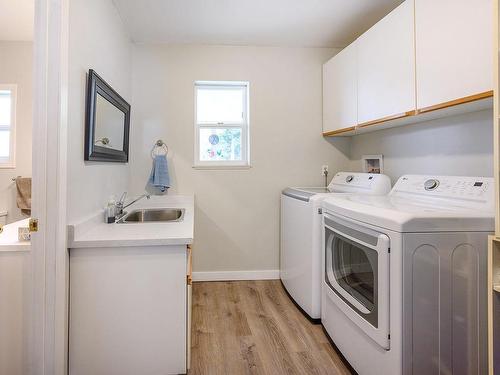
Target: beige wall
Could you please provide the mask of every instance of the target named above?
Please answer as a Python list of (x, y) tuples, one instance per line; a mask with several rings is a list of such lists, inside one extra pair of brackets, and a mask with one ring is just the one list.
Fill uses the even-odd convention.
[[(155, 140), (161, 137), (170, 147), (169, 160), (173, 187), (169, 193), (196, 194), (195, 246), (194, 271), (270, 270), (279, 268), (279, 192), (289, 185), (322, 185), (321, 164), (329, 164), (332, 171), (346, 168), (349, 140), (339, 139), (328, 141), (322, 137), (322, 64), (336, 52), (331, 49), (208, 46), (139, 46), (133, 49), (132, 110), (131, 191), (137, 194), (143, 192), (151, 167), (150, 151)], [(193, 170), (194, 110), (194, 85), (195, 80), (237, 80), (250, 82), (251, 170)]]
[[(395, 181), (404, 173), (415, 173), (492, 176), (492, 111), (472, 113), (358, 136), (348, 139), (324, 139), (321, 135), (322, 126), (321, 109), (321, 65), (337, 51), (331, 49), (254, 47), (205, 46), (130, 45), (117, 25), (114, 29), (116, 39), (94, 44), (98, 36), (82, 36), (86, 47), (72, 55), (76, 62), (71, 74), (73, 94), (69, 104), (73, 106), (71, 128), (78, 138), (70, 140), (70, 216), (74, 219), (96, 212), (110, 195), (128, 189), (132, 195), (143, 193), (151, 167), (150, 151), (156, 139), (163, 139), (170, 148), (169, 158), (172, 183), (170, 194), (195, 194), (196, 200), (195, 247), (194, 270), (199, 271), (276, 270), (279, 262), (279, 193), (286, 186), (323, 184), (320, 169), (322, 164), (329, 164), (332, 173), (339, 170), (361, 170), (361, 155), (366, 154), (384, 154), (385, 172)], [(194, 116), (194, 85), (195, 80), (238, 80), (250, 82), (251, 169), (242, 170), (201, 170), (193, 168)], [(83, 116), (85, 72), (90, 67), (97, 68), (120, 91), (130, 96), (132, 107), (130, 170), (126, 165), (83, 163)], [(110, 49), (112, 40), (114, 44), (109, 59), (100, 59), (105, 48)], [(132, 64), (128, 65), (129, 47)], [(127, 81), (127, 74), (132, 75), (131, 83)]]
[[(32, 42), (0, 42), (0, 83), (5, 84), (17, 84), (16, 139), (16, 168), (0, 169), (0, 211), (8, 211), (8, 215), (6, 219), (7, 224), (24, 218), (16, 204), (16, 186), (11, 179), (19, 175), (25, 177), (31, 177), (32, 169), (32, 120), (33, 114), (32, 109), (33, 63)], [(0, 218), (0, 224), (2, 224), (2, 218)]]
[(384, 173), (390, 176), (394, 184), (402, 174), (429, 174), (444, 175), (493, 176), (493, 110), (482, 111), (405, 126), (357, 136), (352, 138), (351, 145), (351, 170), (361, 170), (362, 166), (361, 161), (362, 155), (377, 154), (384, 154)]
[(127, 189), (129, 174), (128, 164), (116, 163), (84, 162), (84, 139), (85, 117), (86, 82), (88, 70), (92, 68), (122, 96), (129, 101), (130, 97), (131, 57), (131, 44), (118, 13), (111, 0), (72, 0), (70, 3), (69, 52), (68, 155), (68, 222), (77, 222), (102, 210), (111, 195), (118, 195)]

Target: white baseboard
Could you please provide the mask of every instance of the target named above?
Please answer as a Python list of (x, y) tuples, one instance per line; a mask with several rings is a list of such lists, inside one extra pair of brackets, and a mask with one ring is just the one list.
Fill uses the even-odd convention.
[(279, 270), (257, 270), (253, 271), (226, 271), (204, 272), (193, 272), (193, 281), (227, 281), (250, 280), (271, 280), (280, 279)]

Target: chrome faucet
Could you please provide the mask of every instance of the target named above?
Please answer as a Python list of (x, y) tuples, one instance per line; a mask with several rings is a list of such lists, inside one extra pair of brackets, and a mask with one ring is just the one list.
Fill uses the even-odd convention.
[(141, 195), (127, 204), (125, 204), (125, 200), (128, 192), (124, 192), (121, 196), (119, 200), (115, 203), (115, 218), (118, 219), (122, 217), (127, 213), (123, 210), (141, 199), (145, 197), (145, 198), (150, 199), (151, 195), (146, 193)]

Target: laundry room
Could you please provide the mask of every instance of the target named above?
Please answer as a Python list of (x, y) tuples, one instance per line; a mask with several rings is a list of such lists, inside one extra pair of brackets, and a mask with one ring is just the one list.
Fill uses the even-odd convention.
[(331, 375), (496, 375), (500, 373), (500, 157), (499, 0), (253, 0), (191, 0), (0, 0), (0, 375), (177, 375)]

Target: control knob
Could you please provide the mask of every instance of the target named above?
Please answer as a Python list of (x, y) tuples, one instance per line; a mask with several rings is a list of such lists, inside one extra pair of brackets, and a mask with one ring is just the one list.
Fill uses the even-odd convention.
[(427, 179), (429, 180), (425, 181), (424, 186), (425, 190), (430, 191), (435, 190), (439, 185), (439, 181), (435, 179)]

